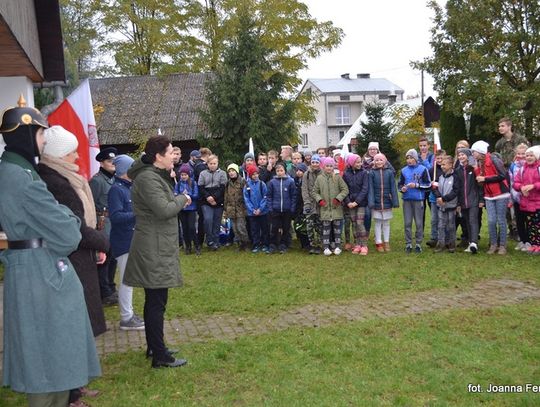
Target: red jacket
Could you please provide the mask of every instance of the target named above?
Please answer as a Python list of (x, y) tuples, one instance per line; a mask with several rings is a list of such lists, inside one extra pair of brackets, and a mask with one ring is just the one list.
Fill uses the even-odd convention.
[(484, 194), (484, 199), (494, 198), (502, 194), (509, 193), (509, 188), (507, 178), (507, 172), (501, 160), (496, 157), (492, 157), (490, 153), (487, 153), (483, 161), (479, 161), (479, 165), (475, 166), (475, 175), (480, 175), (485, 177), (485, 180), (483, 184)]
[(515, 176), (513, 188), (520, 193), (523, 186), (533, 184), (534, 187), (527, 196), (521, 194), (520, 201), (520, 210), (527, 212), (533, 213), (540, 209), (540, 160), (532, 164), (526, 164), (519, 170), (517, 172)]

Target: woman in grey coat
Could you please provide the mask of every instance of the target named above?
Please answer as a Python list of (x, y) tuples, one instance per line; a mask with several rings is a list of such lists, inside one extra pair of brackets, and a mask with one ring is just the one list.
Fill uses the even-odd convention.
[(136, 220), (136, 224), (123, 282), (128, 286), (145, 288), (144, 319), (148, 351), (152, 353), (152, 367), (178, 367), (186, 364), (187, 360), (174, 358), (165, 346), (163, 333), (164, 315), (168, 297), (168, 288), (182, 286), (182, 277), (180, 273), (177, 216), (183, 207), (191, 203), (189, 196), (182, 194), (175, 196), (170, 174), (173, 167), (173, 148), (168, 138), (161, 136), (150, 137), (145, 147), (145, 153), (141, 159), (136, 160), (128, 172), (129, 178), (133, 180), (132, 189), (132, 202)]

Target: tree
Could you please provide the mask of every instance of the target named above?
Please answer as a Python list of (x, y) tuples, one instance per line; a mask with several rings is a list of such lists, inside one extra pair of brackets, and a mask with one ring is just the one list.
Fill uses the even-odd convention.
[(201, 15), (201, 21), (199, 25), (204, 42), (205, 51), (201, 54), (207, 61), (206, 70), (214, 70), (223, 62), (220, 58), (240, 24), (240, 16), (247, 12), (253, 19), (254, 28), (258, 30), (262, 43), (269, 51), (269, 60), (272, 70), (280, 72), (285, 75), (286, 85), (286, 90), (291, 93), (295, 92), (300, 80), (297, 75), (299, 71), (307, 67), (307, 59), (316, 57), (327, 51), (331, 50), (339, 45), (344, 34), (342, 29), (335, 27), (331, 21), (318, 21), (310, 15), (307, 5), (297, 0), (205, 0), (204, 11)]
[(64, 52), (67, 70), (68, 78), (71, 84), (76, 87), (81, 79), (91, 76), (96, 73), (99, 54), (99, 46), (103, 38), (103, 28), (101, 24), (96, 0), (60, 0), (60, 6), (61, 10), (62, 32), (65, 45)]
[(116, 73), (138, 75), (145, 75), (171, 71), (180, 72), (190, 71), (193, 56), (201, 42), (189, 32), (200, 7), (196, 0), (112, 0), (102, 4), (100, 9), (103, 14), (103, 21), (111, 34), (105, 45), (106, 49), (113, 52), (116, 64)]
[(232, 161), (241, 162), (243, 156), (247, 151), (250, 136), (257, 150), (266, 151), (277, 146), (291, 142), (297, 136), (293, 118), (295, 105), (293, 100), (284, 99), (285, 83), (284, 75), (272, 71), (269, 59), (270, 51), (263, 45), (260, 35), (251, 18), (246, 15), (241, 17), (236, 35), (224, 53), (224, 63), (218, 68), (214, 77), (208, 84), (206, 97), (207, 109), (200, 113), (213, 138), (200, 140), (201, 144), (206, 145), (218, 154), (223, 161)]
[(458, 116), (448, 111), (443, 107), (440, 116), (440, 136), (442, 147), (450, 155), (454, 155), (454, 148), (458, 141), (467, 138), (467, 134), (465, 125), (465, 121), (462, 115)]
[(411, 148), (418, 149), (418, 140), (425, 135), (424, 119), (419, 108), (412, 107), (405, 104), (395, 104), (388, 107), (390, 120), (392, 128), (391, 136), (392, 140), (392, 145), (398, 156), (397, 160), (398, 164), (403, 163), (406, 152)]
[(385, 112), (386, 106), (379, 103), (367, 103), (365, 110), (367, 118), (367, 122), (362, 124), (362, 129), (357, 135), (357, 142), (358, 142), (356, 150), (358, 154), (363, 155), (367, 150), (369, 142), (378, 142), (380, 151), (384, 153), (389, 161), (394, 165), (397, 163), (398, 156), (397, 152), (392, 144), (391, 133), (392, 128), (390, 124), (385, 122)]
[(433, 0), (428, 3), (435, 13), (431, 44), (434, 56), (421, 63), (415, 63), (417, 67), (425, 69), (434, 76), (436, 88), (446, 108), (457, 115), (461, 115), (464, 104), (468, 101), (472, 101), (472, 114), (484, 117), (489, 123), (488, 128), (495, 129), (498, 119), (504, 116), (512, 117), (515, 123), (524, 128), (525, 135), (530, 139), (540, 114), (540, 3), (536, 0), (448, 0), (444, 9)]

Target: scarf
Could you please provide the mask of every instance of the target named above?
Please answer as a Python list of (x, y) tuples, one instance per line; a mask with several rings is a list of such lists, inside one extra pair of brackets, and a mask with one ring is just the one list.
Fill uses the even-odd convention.
[(66, 162), (59, 158), (53, 157), (47, 154), (43, 154), (42, 157), (41, 162), (59, 173), (67, 179), (81, 200), (83, 204), (85, 222), (87, 226), (95, 228), (97, 224), (97, 219), (94, 201), (91, 190), (87, 181), (85, 178), (78, 174), (79, 169), (78, 165)]

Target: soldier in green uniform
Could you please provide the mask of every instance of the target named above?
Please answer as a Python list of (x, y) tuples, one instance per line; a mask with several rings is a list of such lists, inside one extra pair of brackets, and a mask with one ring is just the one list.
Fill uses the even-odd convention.
[(27, 393), (29, 406), (67, 406), (69, 390), (84, 386), (93, 378), (99, 376), (101, 372), (91, 327), (84, 299), (83, 288), (67, 256), (77, 248), (81, 238), (80, 229), (80, 220), (66, 207), (57, 203), (36, 171), (37, 164), (45, 142), (43, 130), (48, 127), (46, 121), (38, 110), (26, 106), (21, 96), (18, 107), (7, 109), (2, 116), (0, 130), (7, 145), (0, 161), (0, 191), (6, 191), (0, 194), (0, 221), (8, 239), (8, 249), (0, 253), (0, 260), (5, 264), (4, 297), (4, 339), (3, 384), (18, 392)]

